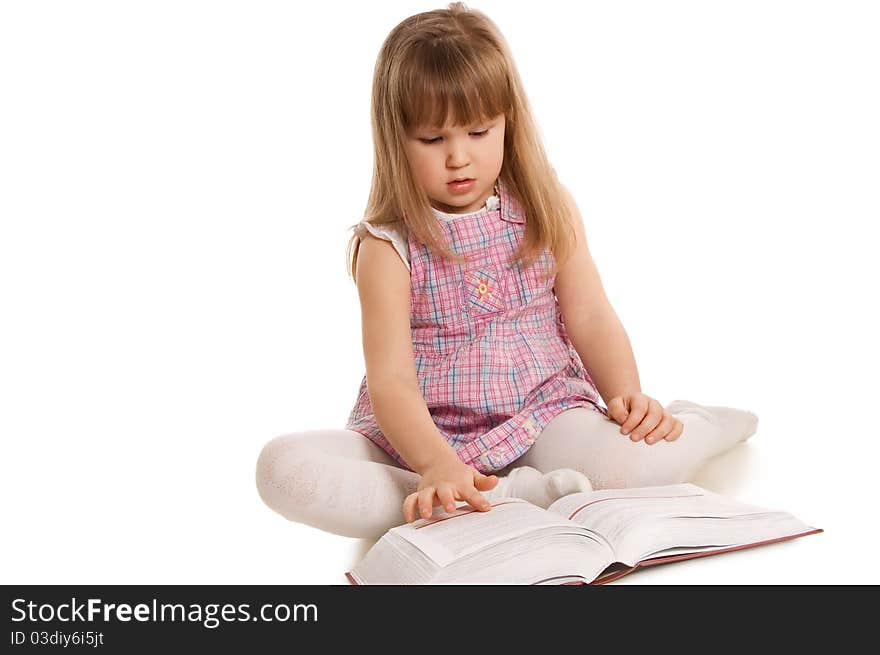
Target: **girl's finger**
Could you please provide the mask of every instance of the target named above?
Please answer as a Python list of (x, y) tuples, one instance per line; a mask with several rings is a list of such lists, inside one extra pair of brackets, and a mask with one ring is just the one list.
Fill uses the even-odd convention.
[(475, 477), (474, 485), (480, 491), (489, 491), (497, 485), (498, 479), (496, 475), (485, 476), (485, 475), (478, 473)]
[(452, 513), (455, 509), (455, 504), (451, 487), (443, 486), (444, 487), (438, 488), (437, 495), (440, 501), (441, 505), (446, 511)]
[(621, 433), (625, 435), (629, 433), (634, 427), (640, 424), (647, 412), (648, 406), (647, 398), (642, 396), (632, 398), (630, 412), (628, 417), (621, 429)]
[(624, 404), (624, 400), (620, 395), (610, 400), (607, 407), (610, 417), (620, 424), (623, 424), (628, 417), (628, 411)]
[(666, 436), (666, 440), (671, 442), (676, 440), (680, 437), (683, 432), (684, 427), (680, 420), (675, 419), (675, 424), (670, 434)]
[(412, 522), (415, 518), (415, 510), (418, 497), (418, 493), (414, 492), (407, 496), (403, 504), (403, 512), (406, 523)]
[(435, 491), (434, 487), (426, 487), (419, 492), (418, 502), (421, 514), (423, 518), (429, 518), (433, 515), (434, 499), (434, 495)]
[(464, 491), (463, 494), (464, 498), (471, 506), (480, 511), (487, 511), (492, 508), (489, 502), (476, 488), (472, 487), (469, 489)]
[(644, 437), (658, 426), (663, 418), (664, 414), (664, 409), (657, 400), (650, 399), (649, 404), (648, 411), (645, 417), (637, 428), (632, 433), (630, 438), (634, 441), (638, 441)]
[(645, 443), (652, 444), (668, 436), (674, 427), (675, 418), (668, 413), (664, 411), (662, 418), (655, 428), (645, 436)]

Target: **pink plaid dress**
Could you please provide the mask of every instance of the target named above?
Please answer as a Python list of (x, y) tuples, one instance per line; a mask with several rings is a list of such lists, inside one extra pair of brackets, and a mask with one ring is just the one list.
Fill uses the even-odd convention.
[[(575, 407), (587, 407), (607, 415), (598, 392), (567, 335), (553, 288), (553, 279), (542, 281), (542, 275), (552, 269), (553, 256), (548, 248), (527, 271), (508, 264), (525, 232), (525, 216), (515, 198), (499, 179), (497, 204), (489, 202), (481, 211), (444, 223), (453, 251), (476, 259), (471, 264), (457, 264), (431, 252), (409, 233), (411, 285), (411, 332), (416, 370), (421, 392), (436, 426), (463, 462), (486, 474), (502, 469), (527, 451), (544, 428), (559, 413)], [(383, 435), (372, 412), (365, 375), (345, 428), (359, 432), (381, 447), (403, 467), (412, 470)]]

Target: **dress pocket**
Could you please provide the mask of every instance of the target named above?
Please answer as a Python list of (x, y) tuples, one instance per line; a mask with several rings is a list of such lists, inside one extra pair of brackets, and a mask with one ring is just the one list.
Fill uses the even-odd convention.
[(481, 264), (468, 269), (463, 274), (460, 286), (462, 308), (465, 313), (472, 317), (479, 317), (504, 311), (507, 307), (504, 288), (505, 276), (503, 267), (490, 264)]

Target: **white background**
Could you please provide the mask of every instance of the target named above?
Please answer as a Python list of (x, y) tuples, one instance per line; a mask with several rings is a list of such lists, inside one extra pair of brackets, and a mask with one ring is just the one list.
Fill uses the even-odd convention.
[[(373, 63), (386, 34), (404, 17), (445, 5), (420, 2), (154, 2), (0, 3), (0, 405), (3, 583), (345, 584), (344, 572), (372, 545), (289, 522), (262, 504), (254, 484), (254, 466), (262, 445), (279, 433), (344, 426), (364, 371), (356, 288), (344, 270), (348, 228), (362, 218), (372, 169), (369, 99)], [(878, 470), (876, 264), (880, 169), (880, 12), (872, 2), (484, 2), (470, 5), (489, 13), (509, 40), (555, 170), (577, 199), (606, 290), (632, 341), (644, 392), (666, 403), (677, 398), (750, 409), (761, 417), (758, 432), (746, 445), (712, 461), (694, 482), (754, 503), (787, 510), (826, 532), (790, 542), (643, 571), (618, 583), (878, 583), (880, 568), (874, 555)]]

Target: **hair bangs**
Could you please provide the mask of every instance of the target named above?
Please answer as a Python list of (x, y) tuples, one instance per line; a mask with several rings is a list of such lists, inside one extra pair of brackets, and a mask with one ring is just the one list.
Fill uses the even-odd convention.
[(414, 52), (407, 71), (402, 75), (401, 104), (403, 124), (406, 130), (423, 127), (440, 129), (445, 126), (468, 126), (477, 124), (506, 112), (510, 104), (507, 82), (502, 62), (494, 62), (491, 56), (470, 52), (471, 48), (463, 48), (455, 40), (441, 40), (436, 42), (424, 44)]

